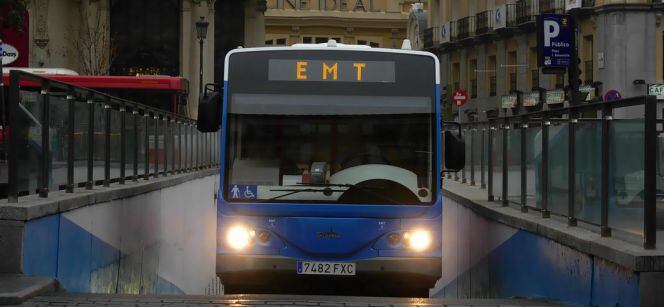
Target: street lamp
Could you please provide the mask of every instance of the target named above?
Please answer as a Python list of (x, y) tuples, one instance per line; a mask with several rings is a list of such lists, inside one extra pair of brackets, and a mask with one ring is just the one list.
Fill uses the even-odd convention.
[(201, 16), (199, 21), (196, 22), (197, 38), (199, 39), (200, 49), (200, 64), (199, 87), (199, 96), (203, 89), (203, 44), (207, 34), (207, 30), (209, 23), (205, 21), (203, 16)]

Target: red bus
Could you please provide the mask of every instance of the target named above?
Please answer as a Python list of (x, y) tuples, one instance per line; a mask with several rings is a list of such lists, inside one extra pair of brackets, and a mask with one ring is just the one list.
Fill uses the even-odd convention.
[[(182, 77), (156, 76), (82, 76), (73, 71), (66, 69), (9, 68), (8, 68), (3, 69), (3, 82), (5, 86), (5, 99), (7, 99), (9, 82), (9, 70), (21, 70), (46, 76), (53, 79), (78, 86), (92, 89), (118, 97), (138, 102), (147, 105), (178, 114), (186, 114), (186, 108), (187, 98), (189, 91), (189, 83), (187, 79)], [(38, 86), (26, 83), (24, 86)]]

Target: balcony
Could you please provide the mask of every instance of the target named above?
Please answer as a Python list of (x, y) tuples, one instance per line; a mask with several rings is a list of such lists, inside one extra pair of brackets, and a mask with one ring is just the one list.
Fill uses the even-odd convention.
[(528, 23), (535, 22), (538, 14), (539, 14), (538, 5), (538, 0), (518, 0), (516, 4), (516, 24), (521, 25)]
[(505, 15), (506, 20), (506, 24), (508, 28), (512, 28), (517, 27), (518, 23), (517, 22), (517, 5), (515, 4), (507, 4), (506, 7), (506, 17)]
[(471, 38), (475, 35), (476, 26), (475, 21), (475, 16), (469, 16), (458, 20), (456, 23), (457, 30), (456, 37), (457, 40), (462, 40), (466, 39)]
[(539, 0), (539, 9), (540, 13), (544, 13), (561, 14), (565, 12), (565, 0)]
[(423, 47), (426, 51), (426, 49), (430, 49), (438, 46), (440, 42), (441, 33), (440, 32), (440, 27), (433, 27), (429, 28), (425, 28), (421, 34), (420, 39), (423, 44)]
[(487, 10), (476, 15), (476, 35), (481, 35), (486, 34), (493, 30), (493, 11), (491, 10)]

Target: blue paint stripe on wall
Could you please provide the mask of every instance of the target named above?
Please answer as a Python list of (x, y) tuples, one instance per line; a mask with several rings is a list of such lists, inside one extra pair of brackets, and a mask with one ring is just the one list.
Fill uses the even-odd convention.
[[(70, 220), (60, 215), (54, 215), (27, 222), (25, 228), (23, 269), (25, 274), (56, 277), (68, 292), (83, 293), (93, 292), (100, 293), (116, 293), (120, 290), (128, 290), (132, 293), (140, 293), (142, 289), (150, 288), (161, 294), (183, 294), (184, 291), (171, 282), (156, 275), (155, 285), (142, 285), (129, 281), (128, 285), (137, 289), (118, 289), (117, 285), (122, 284), (123, 280), (117, 280), (126, 276), (142, 275), (142, 266), (135, 267), (140, 271), (119, 276), (119, 268), (123, 261), (129, 261), (130, 256), (136, 257), (138, 255), (124, 255), (117, 249), (98, 238)], [(157, 272), (148, 272), (153, 274)]]
[(23, 270), (27, 275), (53, 276), (57, 276), (58, 248), (58, 238), (60, 219), (60, 215), (52, 215), (27, 222), (25, 226), (23, 256)]
[[(539, 297), (557, 300), (569, 304), (584, 306), (638, 306), (640, 301), (639, 292), (639, 279), (637, 274), (623, 269), (614, 264), (594, 258), (551, 240), (544, 238), (523, 230), (519, 231), (469, 270), (444, 287), (435, 297), (459, 297), (461, 293), (483, 293), (489, 297), (505, 298), (514, 297)], [(489, 285), (472, 284), (474, 270), (487, 270), (489, 275)], [(474, 289), (460, 289), (464, 287), (477, 287)]]

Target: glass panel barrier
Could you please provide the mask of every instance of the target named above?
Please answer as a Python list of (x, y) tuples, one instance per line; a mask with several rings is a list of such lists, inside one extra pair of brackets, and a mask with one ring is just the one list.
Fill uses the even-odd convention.
[(507, 130), (508, 138), (508, 148), (507, 152), (508, 154), (507, 158), (508, 164), (508, 201), (520, 204), (521, 196), (521, 145), (521, 129), (514, 129), (513, 125), (511, 130)]
[(502, 163), (503, 159), (502, 155), (503, 151), (502, 149), (503, 141), (503, 129), (497, 129), (493, 130), (492, 137), (492, 149), (491, 156), (493, 165), (492, 169), (493, 173), (493, 190), (492, 192), (496, 200), (497, 199), (502, 199)]
[(600, 224), (601, 214), (601, 124), (599, 120), (581, 120), (576, 124), (575, 141), (575, 181), (576, 185), (575, 196), (575, 215), (577, 219), (595, 224)]
[(610, 146), (609, 163), (610, 167), (609, 174), (609, 227), (638, 235), (643, 235), (644, 207), (644, 121), (640, 119), (616, 119), (611, 122), (610, 137)]
[(64, 93), (55, 93), (50, 95), (50, 106), (49, 141), (50, 159), (49, 163), (50, 175), (48, 187), (50, 191), (57, 191), (65, 188), (67, 181), (67, 150), (68, 146), (67, 142), (68, 120), (69, 120), (66, 96)]
[(561, 215), (567, 215), (568, 209), (568, 163), (569, 133), (567, 124), (553, 121), (549, 129), (549, 141), (548, 145), (549, 155), (549, 176), (548, 180), (549, 186), (549, 198), (548, 207), (551, 212)]
[(541, 127), (538, 123), (529, 123), (529, 127), (527, 128), (526, 141), (526, 165), (527, 169), (526, 176), (527, 187), (526, 196), (526, 202), (527, 206), (538, 208), (541, 208), (541, 131)]

